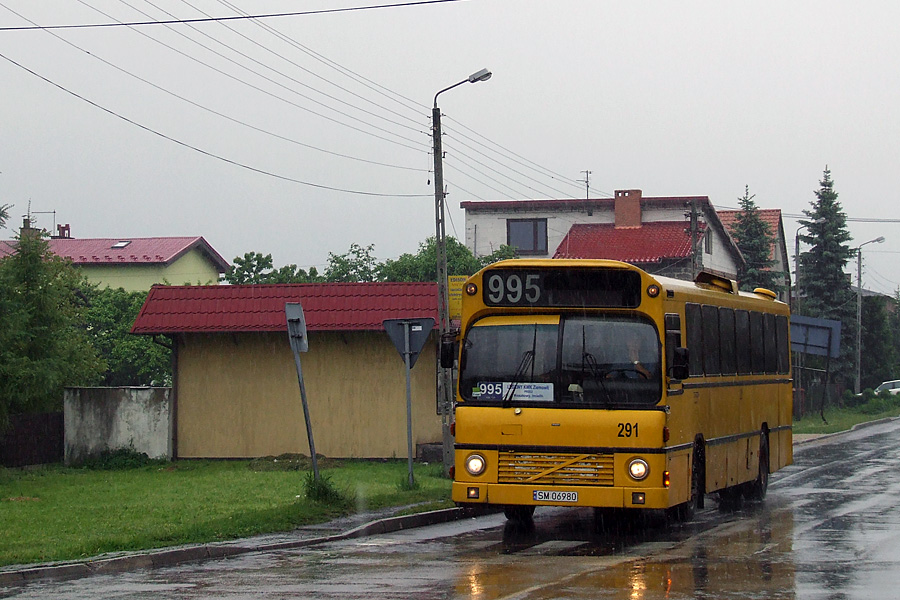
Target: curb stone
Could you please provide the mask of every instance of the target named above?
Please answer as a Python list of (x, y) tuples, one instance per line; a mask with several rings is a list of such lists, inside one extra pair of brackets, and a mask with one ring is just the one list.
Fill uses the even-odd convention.
[(324, 543), (388, 533), (457, 520), (483, 513), (471, 509), (458, 507), (422, 513), (378, 519), (336, 534), (315, 536), (291, 541), (268, 543), (254, 543), (253, 538), (226, 542), (134, 553), (108, 558), (95, 559), (81, 562), (31, 566), (14, 570), (0, 571), (0, 588), (18, 586), (37, 581), (50, 580), (67, 580), (102, 574), (111, 574), (140, 569), (166, 567), (212, 559), (222, 559), (249, 553), (293, 549)]

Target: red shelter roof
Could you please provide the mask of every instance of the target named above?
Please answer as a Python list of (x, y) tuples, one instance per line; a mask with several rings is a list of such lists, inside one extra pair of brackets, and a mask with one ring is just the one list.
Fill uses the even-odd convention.
[(690, 236), (685, 222), (644, 222), (640, 227), (626, 228), (616, 228), (613, 223), (574, 224), (556, 250), (553, 258), (609, 259), (632, 263), (649, 263), (663, 260), (689, 257), (691, 252)]
[(383, 319), (437, 317), (437, 283), (421, 283), (352, 283), (196, 286), (153, 286), (137, 318), (131, 331), (138, 334), (154, 334), (228, 332), (286, 332), (285, 302), (298, 302), (302, 304), (308, 331), (373, 331), (383, 329)]

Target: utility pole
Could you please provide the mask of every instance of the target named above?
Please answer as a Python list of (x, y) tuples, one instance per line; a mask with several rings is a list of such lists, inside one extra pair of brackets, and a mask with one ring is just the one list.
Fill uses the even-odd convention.
[(700, 255), (700, 245), (701, 239), (700, 235), (698, 200), (695, 198), (690, 200), (690, 227), (691, 249), (691, 264), (692, 278), (696, 278), (701, 266)]

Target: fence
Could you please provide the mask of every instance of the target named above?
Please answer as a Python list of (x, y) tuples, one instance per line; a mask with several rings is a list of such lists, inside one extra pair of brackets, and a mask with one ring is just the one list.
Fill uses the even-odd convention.
[(14, 415), (10, 417), (11, 428), (4, 434), (0, 434), (0, 465), (7, 467), (17, 467), (62, 462), (64, 452), (64, 421), (62, 411), (53, 413), (26, 415)]

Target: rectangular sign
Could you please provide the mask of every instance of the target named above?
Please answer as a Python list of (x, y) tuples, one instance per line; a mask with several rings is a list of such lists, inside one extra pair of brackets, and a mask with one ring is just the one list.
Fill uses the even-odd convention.
[(567, 502), (574, 503), (578, 501), (578, 492), (574, 491), (561, 491), (533, 490), (533, 500), (540, 502)]
[(482, 382), (472, 391), (472, 397), (476, 399), (498, 401), (531, 401), (552, 402), (554, 398), (554, 387), (552, 383), (536, 383), (488, 382)]

